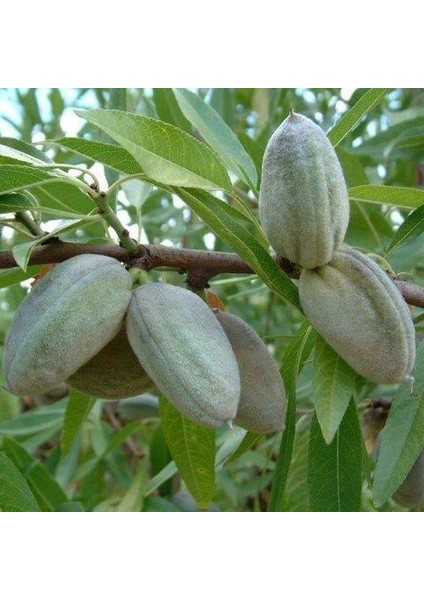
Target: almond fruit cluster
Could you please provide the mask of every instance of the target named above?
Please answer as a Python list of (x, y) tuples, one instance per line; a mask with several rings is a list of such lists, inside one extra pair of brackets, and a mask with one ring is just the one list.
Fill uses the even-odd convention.
[(104, 399), (118, 399), (140, 394), (155, 386), (188, 418), (208, 428), (234, 422), (251, 431), (266, 433), (284, 429), (285, 391), (277, 366), (265, 345), (253, 329), (238, 317), (222, 312), (214, 313), (201, 298), (189, 290), (165, 283), (145, 283), (133, 290), (131, 276), (119, 262), (110, 257), (86, 254), (65, 261), (51, 271), (39, 281), (18, 308), (7, 335), (4, 353), (4, 374), (8, 390), (19, 395), (42, 393), (65, 381), (82, 392)]
[(346, 183), (336, 153), (323, 130), (307, 117), (292, 112), (271, 137), (264, 155), (259, 203), (259, 217), (266, 236), (276, 252), (303, 267), (299, 285), (300, 302), (305, 315), (320, 334), (352, 368), (372, 382), (381, 383), (399, 382), (408, 379), (415, 362), (415, 329), (409, 309), (396, 285), (383, 269), (366, 256), (343, 243), (349, 220), (349, 203)]

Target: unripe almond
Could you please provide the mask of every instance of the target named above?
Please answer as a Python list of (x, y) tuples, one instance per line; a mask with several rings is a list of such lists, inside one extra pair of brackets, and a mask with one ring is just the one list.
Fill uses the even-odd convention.
[(300, 302), (306, 316), (321, 335), (351, 367), (363, 376), (376, 383), (394, 383), (407, 379), (415, 361), (415, 331), (410, 311), (395, 283), (390, 278), (377, 264), (361, 253), (344, 244), (335, 254), (330, 263), (314, 270), (303, 270), (300, 277), (299, 288)]
[(414, 508), (418, 508), (424, 501), (424, 451), (422, 451), (404, 481), (393, 496), (393, 499), (399, 504), (405, 507)]
[(101, 350), (90, 360), (68, 378), (67, 382), (76, 389), (84, 393), (101, 399), (112, 400), (127, 398), (141, 394), (155, 386), (138, 361), (128, 341), (125, 326), (123, 326), (117, 335)]
[(241, 393), (235, 423), (248, 430), (259, 433), (268, 433), (283, 430), (285, 417), (286, 400), (283, 382), (276, 364), (266, 346), (256, 332), (246, 323), (241, 319), (231, 314), (219, 311), (216, 315), (230, 342), (238, 363), (241, 383)]
[(40, 394), (60, 384), (90, 359), (116, 335), (120, 328), (131, 297), (132, 278), (117, 260), (106, 256), (85, 254), (66, 260), (43, 277), (21, 303), (10, 326), (5, 345), (3, 366), (8, 389), (17, 394)]
[(349, 219), (349, 204), (347, 188), (341, 167), (334, 149), (322, 129), (307, 117), (292, 112), (275, 131), (268, 143), (263, 160), (262, 179), (259, 201), (259, 218), (265, 233), (273, 249), (291, 261), (309, 269), (324, 265), (331, 260), (336, 249), (343, 242)]
[(168, 284), (156, 283), (148, 283), (140, 286), (133, 293), (127, 316), (127, 332), (129, 341), (140, 362), (155, 384), (180, 411), (183, 415), (204, 426), (215, 427), (231, 421), (235, 418), (240, 395), (240, 380), (237, 362), (230, 344), (221, 326), (208, 306), (194, 293), (182, 288)]

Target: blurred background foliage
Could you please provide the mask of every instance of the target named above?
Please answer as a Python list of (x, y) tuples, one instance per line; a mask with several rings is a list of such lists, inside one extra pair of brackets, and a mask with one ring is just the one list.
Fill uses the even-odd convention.
[[(171, 456), (160, 427), (156, 394), (114, 403), (96, 402), (66, 457), (61, 455), (59, 440), (67, 403), (66, 387), (38, 397), (17, 398), (0, 387), (0, 441), (2, 449), (24, 476), (42, 510), (102, 510), (193, 511), (197, 505), (177, 474), (172, 474)], [(45, 142), (75, 135), (92, 140), (113, 141), (98, 129), (75, 115), (74, 108), (111, 108), (133, 112), (165, 121), (197, 136), (197, 132), (182, 113), (170, 89), (0, 89), (0, 143), (12, 145), (10, 137), (32, 144), (34, 155), (42, 149), (52, 161), (91, 168), (105, 189), (120, 177), (117, 171), (85, 158), (66, 147)], [(424, 92), (420, 89), (393, 89), (361, 119), (336, 148), (350, 188), (368, 184), (421, 188), (424, 180)], [(257, 89), (200, 89), (192, 90), (213, 107), (235, 133), (254, 162), (260, 178), (262, 158), (269, 137), (291, 109), (308, 116), (329, 131), (364, 94), (365, 89)], [(217, 236), (179, 199), (144, 182), (131, 180), (111, 199), (121, 221), (129, 228), (132, 237), (144, 243), (223, 251), (233, 250)], [(241, 441), (245, 432), (237, 430), (217, 433), (218, 463), (215, 493), (209, 510), (232, 511), (267, 510), (280, 434), (249, 439), (251, 445), (238, 459), (222, 462)], [(254, 276), (221, 275), (211, 280), (211, 287), (230, 311), (242, 318), (258, 331), (278, 360), (299, 327), (301, 315)], [(387, 252), (388, 244), (411, 210), (388, 205), (352, 201), (350, 223), (346, 241), (360, 250), (386, 256), (394, 270), (424, 286), (424, 252), (419, 234)], [(297, 381), (297, 424), (293, 458), (284, 498), (284, 511), (311, 511), (307, 483), (308, 445), (312, 411), (311, 358)], [(9, 323), (29, 285), (28, 281), (1, 287), (0, 338), (2, 342)], [(64, 240), (95, 243), (115, 241), (114, 232), (98, 222), (60, 236)], [(11, 227), (12, 215), (4, 214), (0, 226), (2, 251), (27, 241), (21, 230)], [(375, 397), (393, 397), (394, 387), (363, 384), (357, 405), (363, 410)], [(256, 199), (244, 182), (233, 180), (235, 189), (255, 212)], [(162, 269), (152, 277), (184, 286), (184, 275)], [(363, 489), (362, 509), (375, 511), (366, 480)], [(67, 220), (48, 218), (42, 228), (48, 232)], [(391, 499), (379, 510), (403, 510)], [(413, 309), (419, 332), (419, 309)], [(30, 276), (40, 270), (32, 266)]]

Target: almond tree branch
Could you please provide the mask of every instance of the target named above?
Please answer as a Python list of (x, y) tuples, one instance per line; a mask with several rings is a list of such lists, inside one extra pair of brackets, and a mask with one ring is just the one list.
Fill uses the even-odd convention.
[[(212, 277), (222, 273), (241, 274), (253, 273), (252, 269), (235, 253), (181, 248), (174, 248), (158, 245), (139, 245), (136, 251), (131, 252), (120, 246), (113, 244), (81, 244), (56, 241), (35, 248), (29, 260), (30, 265), (57, 263), (77, 255), (90, 253), (110, 256), (131, 266), (136, 266), (147, 271), (160, 267), (167, 267), (187, 274), (188, 284), (195, 289), (202, 289)], [(395, 281), (407, 303), (424, 309), (424, 288), (409, 282)], [(276, 256), (275, 261), (292, 279), (298, 279), (301, 271), (282, 256)], [(17, 265), (11, 251), (0, 251), (0, 269), (16, 267)]]

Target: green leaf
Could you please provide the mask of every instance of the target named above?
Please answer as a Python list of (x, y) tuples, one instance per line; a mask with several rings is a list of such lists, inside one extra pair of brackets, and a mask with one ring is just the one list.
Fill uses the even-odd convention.
[(424, 126), (424, 116), (419, 116), (412, 119), (403, 120), (397, 123), (393, 124), (385, 130), (379, 132), (374, 136), (366, 140), (358, 146), (351, 148), (351, 152), (373, 158), (375, 160), (385, 160), (386, 156), (387, 148), (390, 148), (393, 143), (403, 138), (404, 135), (409, 135), (415, 132), (419, 134)]
[(64, 218), (69, 213), (73, 215), (80, 214), (84, 215), (93, 210), (94, 204), (91, 198), (77, 187), (71, 183), (67, 181), (65, 176), (61, 177), (49, 174), (41, 170), (28, 166), (4, 164), (0, 164), (0, 194), (6, 192), (8, 193), (23, 190), (30, 190), (39, 200), (40, 210), (55, 216), (58, 214)]
[(355, 403), (352, 399), (331, 445), (327, 445), (322, 435), (320, 425), (315, 414), (313, 418), (310, 435), (308, 477), (311, 506), (315, 512), (353, 512), (360, 511), (361, 505), (362, 473), (362, 435)]
[(182, 416), (162, 395), (160, 401), (161, 424), (167, 444), (180, 473), (188, 489), (201, 509), (207, 509), (214, 493), (215, 479), (215, 431), (196, 424)]
[(28, 279), (34, 276), (39, 272), (40, 268), (39, 266), (35, 266), (28, 268), (25, 273), (20, 267), (14, 267), (0, 271), (0, 288), (8, 287), (12, 285)]
[(9, 458), (2, 452), (0, 452), (0, 512), (39, 512), (40, 509), (32, 492), (25, 479)]
[(165, 184), (186, 187), (195, 187), (214, 190), (219, 189), (231, 191), (231, 183), (225, 168), (218, 155), (207, 146), (192, 136), (169, 124), (152, 118), (114, 110), (91, 109), (83, 111), (76, 111), (78, 115), (99, 127), (126, 148), (137, 161), (148, 177)]
[(70, 224), (63, 225), (56, 228), (51, 232), (45, 235), (39, 237), (35, 240), (14, 246), (12, 249), (12, 254), (20, 268), (25, 272), (27, 271), (27, 267), (32, 253), (35, 248), (53, 237), (57, 237), (59, 234), (68, 233), (74, 231), (92, 223), (94, 221), (82, 219), (83, 220), (76, 221)]
[(117, 507), (117, 512), (140, 512), (143, 506), (143, 490), (145, 486), (147, 477), (145, 461), (140, 461), (131, 485), (120, 501)]
[(390, 88), (374, 89), (372, 88), (364, 93), (351, 109), (346, 112), (340, 120), (331, 130), (328, 134), (328, 137), (335, 148), (354, 128), (366, 113), (377, 105), (384, 97)]
[(182, 111), (187, 118), (195, 127), (206, 141), (221, 157), (226, 166), (230, 170), (249, 186), (255, 189), (258, 181), (256, 168), (252, 160), (235, 134), (228, 126), (218, 113), (208, 104), (203, 101), (198, 95), (186, 89), (175, 89), (174, 93)]
[(369, 181), (364, 168), (358, 156), (350, 153), (340, 145), (337, 149), (337, 155), (339, 159), (348, 188), (356, 186), (367, 185)]
[(192, 128), (190, 123), (186, 118), (180, 108), (174, 94), (173, 90), (169, 88), (153, 88), (153, 96), (157, 113), (160, 120), (171, 124), (186, 132), (191, 133)]
[(20, 139), (5, 137), (0, 137), (0, 156), (8, 156), (16, 159), (22, 161), (34, 164), (34, 165), (41, 164), (47, 164), (53, 162), (46, 154), (32, 145)]
[(282, 357), (282, 365), (280, 371), (282, 375), (285, 387), (287, 402), (285, 429), (282, 435), (279, 451), (275, 467), (275, 472), (272, 485), (270, 502), (268, 511), (273, 512), (277, 512), (282, 510), (283, 504), (283, 497), (286, 485), (293, 449), (296, 426), (296, 380), (304, 365), (314, 345), (316, 333), (308, 323), (304, 322), (298, 333), (290, 343), (285, 350)]
[(39, 244), (39, 240), (28, 242), (22, 244), (16, 245), (12, 248), (12, 253), (15, 260), (19, 267), (25, 272), (26, 272), (29, 259), (34, 248)]
[(264, 247), (233, 215), (234, 211), (228, 211), (230, 207), (210, 194), (201, 190), (191, 190), (175, 189), (176, 193), (182, 198), (191, 209), (195, 211), (210, 228), (233, 248), (269, 288), (296, 307), (300, 307), (297, 287), (275, 262)]
[(375, 502), (379, 507), (390, 498), (406, 477), (424, 446), (424, 342), (418, 348), (414, 374), (416, 378), (412, 395), (409, 382), (401, 385), (391, 407), (385, 427), (381, 435), (381, 441), (374, 479), (374, 496)]
[(257, 433), (247, 431), (243, 438), (242, 442), (240, 444), (236, 449), (224, 463), (225, 467), (226, 466), (239, 458), (245, 454), (255, 443), (261, 439), (262, 435)]
[(379, 185), (363, 185), (354, 187), (349, 189), (349, 196), (351, 200), (355, 200), (375, 203), (380, 204), (399, 206), (414, 209), (424, 204), (424, 190), (415, 188), (399, 187), (394, 187)]
[(78, 154), (97, 162), (101, 163), (118, 171), (129, 174), (137, 174), (141, 172), (141, 167), (129, 152), (120, 146), (108, 143), (78, 138), (65, 137), (65, 138), (56, 139), (53, 143), (62, 146), (71, 150)]
[(17, 441), (6, 437), (3, 441), (3, 448), (16, 467), (22, 473), (31, 489), (40, 507), (44, 511), (50, 511), (55, 512), (59, 506), (68, 501), (68, 499), (66, 495), (45, 467), (40, 461), (34, 459)]
[(5, 421), (0, 424), (0, 434), (11, 436), (23, 437), (32, 435), (54, 427), (58, 428), (62, 426), (65, 411), (66, 399), (51, 405), (35, 408), (19, 415), (19, 417), (9, 421)]
[(282, 509), (285, 512), (309, 512), (311, 509), (310, 503), (307, 477), (308, 465), (308, 455), (310, 432), (311, 418), (308, 414), (301, 417), (296, 425), (296, 430), (291, 461), (285, 488), (286, 489), (283, 500)]
[(33, 210), (35, 209), (34, 205), (27, 197), (22, 194), (2, 194), (0, 197), (0, 213), (7, 213), (25, 210)]
[(327, 444), (331, 443), (348, 407), (351, 398), (354, 392), (354, 386), (357, 375), (353, 369), (319, 336), (317, 336), (313, 367), (313, 377), (312, 384), (314, 392), (314, 404), (317, 418), (321, 428), (322, 434)]
[(406, 243), (414, 240), (424, 232), (424, 204), (408, 215), (405, 220), (400, 226), (396, 232), (387, 248), (387, 252), (399, 247)]
[(70, 387), (68, 395), (68, 401), (65, 414), (63, 428), (61, 435), (60, 442), (62, 456), (65, 456), (70, 450), (86, 419), (95, 403), (95, 399), (84, 394)]

